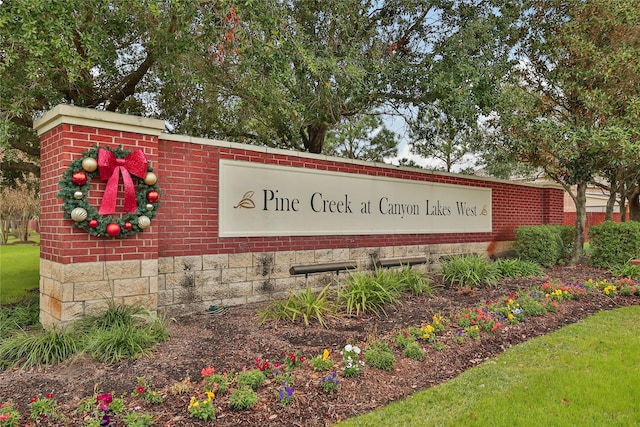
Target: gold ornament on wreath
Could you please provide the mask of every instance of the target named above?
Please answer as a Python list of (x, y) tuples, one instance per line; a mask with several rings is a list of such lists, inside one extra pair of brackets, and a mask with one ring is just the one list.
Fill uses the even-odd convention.
[[(142, 231), (150, 226), (158, 208), (161, 194), (157, 183), (158, 179), (149, 164), (142, 150), (127, 151), (121, 148), (97, 147), (83, 153), (81, 158), (73, 160), (59, 182), (61, 188), (57, 194), (63, 201), (64, 218), (73, 220), (73, 224), (95, 236), (123, 238)], [(89, 193), (93, 178), (108, 182), (102, 195), (99, 209), (89, 203)], [(124, 199), (123, 212), (117, 212), (120, 181), (124, 184)]]

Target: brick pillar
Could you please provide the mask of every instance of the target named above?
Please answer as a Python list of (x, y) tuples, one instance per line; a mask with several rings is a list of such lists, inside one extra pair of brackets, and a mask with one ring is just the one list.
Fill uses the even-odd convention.
[[(72, 160), (82, 157), (82, 153), (96, 146), (115, 148), (121, 147), (126, 150), (141, 149), (158, 176), (160, 189), (162, 186), (162, 172), (157, 170), (158, 156), (158, 138), (164, 127), (163, 121), (63, 105), (59, 105), (35, 122), (34, 126), (41, 139), (41, 204), (40, 307), (40, 321), (46, 326), (69, 323), (81, 315), (103, 310), (110, 301), (119, 304), (132, 304), (138, 301), (151, 310), (157, 309), (158, 253), (158, 227), (153, 224), (142, 232), (126, 238), (95, 237), (75, 227), (72, 220), (64, 219), (61, 200), (57, 196), (60, 179)], [(100, 200), (106, 184), (95, 178), (91, 185), (91, 200)]]

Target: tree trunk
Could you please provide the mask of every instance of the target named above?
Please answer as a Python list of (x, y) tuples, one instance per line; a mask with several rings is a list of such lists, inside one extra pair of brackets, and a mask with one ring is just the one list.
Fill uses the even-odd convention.
[(324, 125), (312, 125), (307, 125), (306, 134), (302, 133), (304, 145), (308, 152), (317, 154), (321, 154), (323, 146), (327, 134), (328, 128)]
[(605, 217), (605, 221), (612, 221), (613, 219), (613, 215), (615, 204), (617, 197), (617, 193), (613, 190), (612, 190), (607, 201), (606, 206)]
[(581, 261), (584, 253), (583, 248), (585, 239), (586, 217), (586, 193), (587, 183), (583, 182), (577, 184), (576, 194), (573, 196), (576, 209), (576, 219), (574, 239), (574, 249), (571, 263), (575, 264)]
[(627, 211), (626, 206), (626, 198), (625, 196), (621, 196), (619, 200), (619, 208), (620, 218), (620, 222), (626, 222), (626, 215)]
[(632, 221), (640, 221), (640, 186), (635, 186), (632, 192), (628, 193), (627, 198), (629, 202), (629, 219)]

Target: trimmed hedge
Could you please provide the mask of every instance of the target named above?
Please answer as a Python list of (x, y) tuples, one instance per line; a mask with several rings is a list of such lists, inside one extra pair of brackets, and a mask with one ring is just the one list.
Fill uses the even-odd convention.
[(608, 268), (625, 264), (631, 259), (640, 257), (640, 222), (634, 221), (618, 223), (610, 221), (608, 221), (592, 226), (589, 230), (589, 236), (591, 252), (590, 264), (595, 267)]
[(570, 260), (573, 248), (573, 243), (574, 227), (561, 225), (540, 225), (536, 226), (523, 226), (516, 229), (515, 232), (516, 237), (515, 250), (517, 257), (525, 261), (533, 262), (546, 267), (550, 267), (559, 264), (566, 264)]

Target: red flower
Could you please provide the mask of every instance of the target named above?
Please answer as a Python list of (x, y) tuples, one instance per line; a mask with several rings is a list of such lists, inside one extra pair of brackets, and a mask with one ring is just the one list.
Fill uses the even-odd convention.
[(208, 367), (202, 369), (201, 372), (202, 377), (205, 378), (214, 374), (215, 373), (215, 369), (209, 366), (206, 366)]
[(106, 405), (110, 404), (112, 401), (112, 395), (109, 393), (103, 393), (105, 394), (101, 394), (96, 397), (96, 404), (100, 403), (104, 403)]
[(32, 403), (38, 400), (38, 396), (35, 396), (35, 395), (30, 399), (30, 403)]
[(141, 386), (139, 386), (138, 388), (137, 386), (136, 392), (139, 394), (141, 394), (145, 392), (145, 388)]

